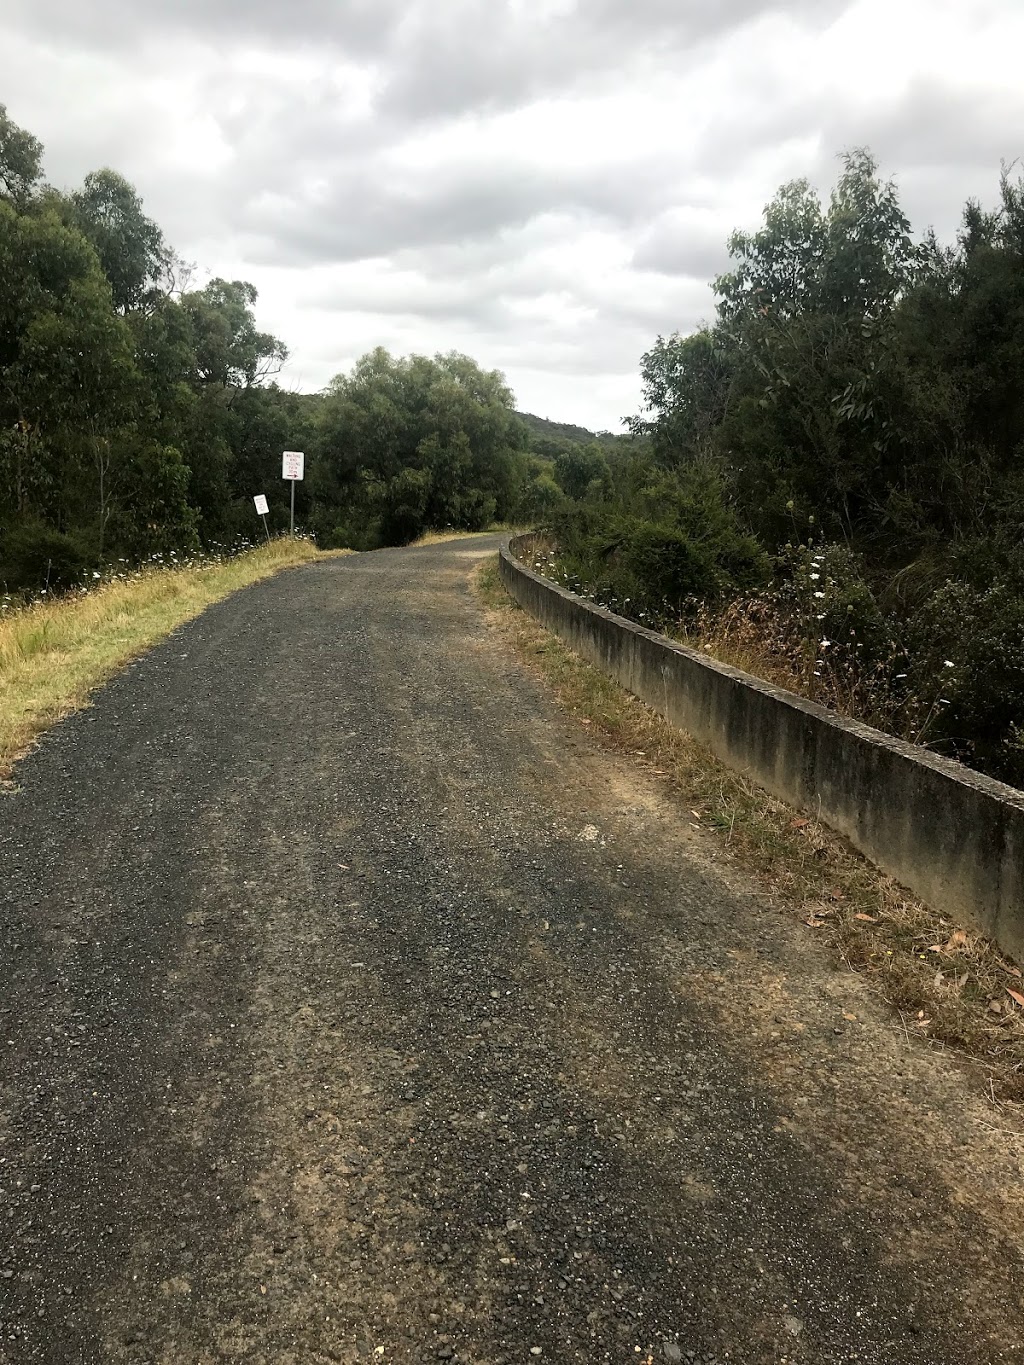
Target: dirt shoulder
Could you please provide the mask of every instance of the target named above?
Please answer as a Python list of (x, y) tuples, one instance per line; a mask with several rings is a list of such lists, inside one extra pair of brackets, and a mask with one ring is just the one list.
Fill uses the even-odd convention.
[(983, 1084), (993, 1103), (1005, 1101), (1004, 1113), (1016, 1115), (1024, 1098), (1024, 979), (1020, 968), (988, 939), (933, 910), (879, 870), (823, 823), (791, 808), (722, 763), (689, 736), (676, 729), (581, 659), (521, 610), (505, 593), (493, 564), (481, 569), (480, 588), (483, 600), (519, 658), (554, 688), (561, 701), (598, 739), (628, 755), (678, 802), (681, 818), (710, 834), (713, 845), (781, 904), (788, 906), (846, 967), (861, 974), (897, 1012), (903, 1029), (939, 1048), (950, 1048), (983, 1067)]

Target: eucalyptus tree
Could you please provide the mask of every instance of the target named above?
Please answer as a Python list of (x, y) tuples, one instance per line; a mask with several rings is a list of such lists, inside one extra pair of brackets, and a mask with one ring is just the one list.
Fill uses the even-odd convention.
[(30, 133), (16, 124), (9, 116), (5, 105), (0, 104), (0, 197), (20, 208), (25, 206), (36, 191), (42, 177), (43, 144)]

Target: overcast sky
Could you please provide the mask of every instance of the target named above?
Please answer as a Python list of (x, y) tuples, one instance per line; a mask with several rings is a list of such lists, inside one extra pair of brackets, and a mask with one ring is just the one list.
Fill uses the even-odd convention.
[(208, 275), (249, 279), (259, 288), (258, 322), (283, 338), (293, 353), (283, 383), (313, 391), (378, 343), (398, 352), (458, 349), (505, 371), (523, 410), (611, 430), (639, 404), (638, 360), (659, 333), (690, 329), (712, 311), (708, 280), (726, 264), (725, 237), (736, 226), (753, 227), (780, 182), (805, 175), (827, 192), (840, 149), (866, 143), (898, 181), (914, 227), (952, 235), (965, 198), (995, 199), (1000, 163), (1024, 155), (1024, 3), (1016, 0), (410, 0), (4, 0), (0, 29), (0, 103), (45, 143), (48, 179), (71, 188), (90, 170), (108, 164), (131, 179), (172, 243)]

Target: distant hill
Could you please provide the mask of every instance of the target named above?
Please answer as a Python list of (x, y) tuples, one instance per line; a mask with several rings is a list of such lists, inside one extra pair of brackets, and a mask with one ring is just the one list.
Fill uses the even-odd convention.
[(607, 431), (597, 433), (577, 425), (552, 421), (532, 414), (521, 412), (517, 414), (529, 430), (531, 447), (542, 447), (547, 443), (561, 447), (567, 443), (580, 444), (588, 444), (596, 442), (602, 445), (616, 445), (625, 438)]

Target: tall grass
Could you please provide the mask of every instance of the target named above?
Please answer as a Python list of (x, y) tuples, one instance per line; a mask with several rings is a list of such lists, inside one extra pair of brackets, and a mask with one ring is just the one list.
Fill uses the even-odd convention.
[(31, 745), (35, 738), (62, 716), (84, 705), (90, 693), (124, 664), (214, 602), (277, 571), (322, 557), (308, 540), (282, 538), (235, 556), (167, 566), (152, 566), (115, 576), (88, 590), (8, 609), (0, 618), (0, 779), (8, 777), (13, 764)]

